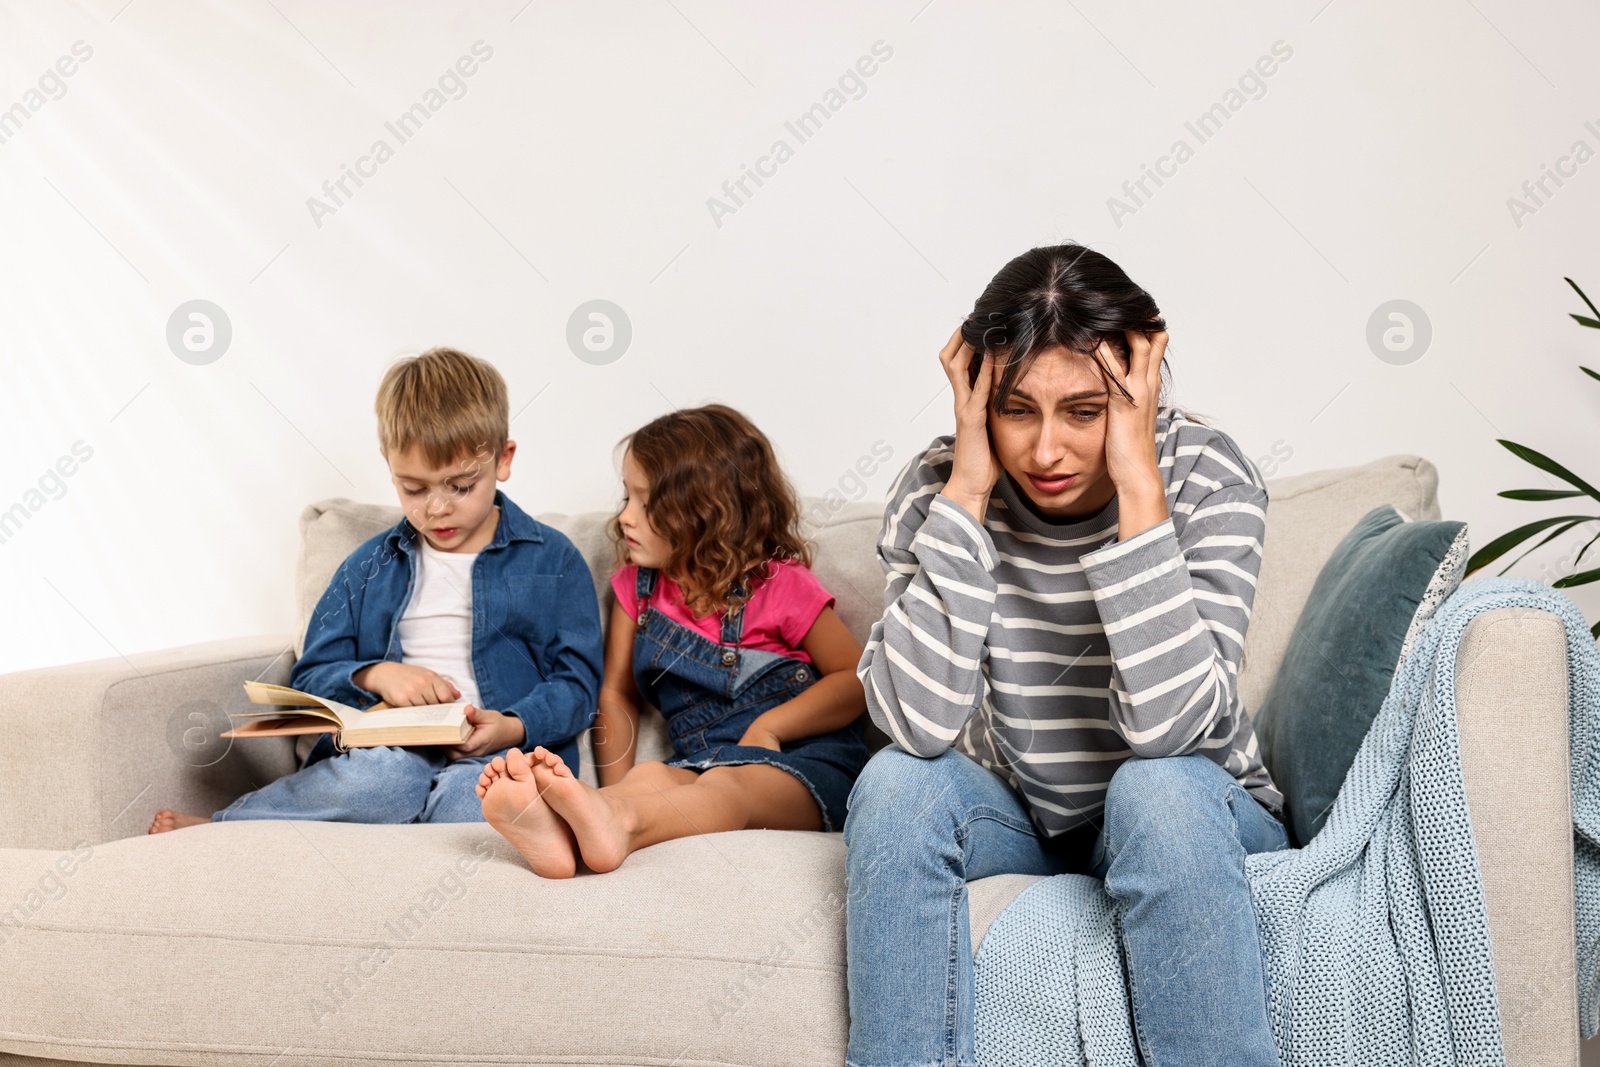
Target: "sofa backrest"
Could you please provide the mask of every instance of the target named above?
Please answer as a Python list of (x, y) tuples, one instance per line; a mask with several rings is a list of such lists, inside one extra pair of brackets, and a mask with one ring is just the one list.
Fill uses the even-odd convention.
[[(1371, 509), (1387, 502), (1412, 519), (1439, 519), (1436, 467), (1421, 457), (1398, 454), (1355, 467), (1321, 470), (1269, 481), (1267, 538), (1240, 678), (1240, 693), (1252, 716), (1264, 697), (1316, 577), (1341, 538)], [(882, 610), (883, 578), (875, 559), (875, 545), (882, 518), (882, 505), (804, 497), (801, 502), (815, 551), (815, 572), (834, 597), (840, 617), (863, 644)], [(339, 563), (367, 539), (393, 526), (402, 516), (399, 506), (366, 504), (335, 497), (308, 506), (301, 515), (301, 549), (296, 575), (298, 606), (295, 653), (302, 653), (306, 624)], [(614, 598), (608, 582), (616, 560), (605, 530), (610, 512), (588, 512), (573, 515), (539, 514), (535, 518), (564, 532), (582, 552), (595, 578), (603, 619), (609, 619)]]
[[(882, 516), (881, 505), (803, 497), (801, 501), (807, 534), (814, 547), (814, 572), (835, 598), (835, 609), (859, 640), (865, 641), (882, 608), (883, 579), (875, 558), (875, 546)], [(363, 542), (399, 523), (403, 513), (398, 506), (357, 503), (343, 498), (332, 498), (307, 506), (300, 517), (301, 547), (296, 574), (297, 608), (295, 655), (302, 655), (307, 624), (340, 563)], [(605, 529), (612, 513), (595, 511), (570, 515), (554, 513), (535, 514), (535, 518), (567, 535), (583, 555), (594, 578), (603, 620), (609, 620), (615, 599), (609, 580), (616, 567), (614, 550)]]
[(1267, 532), (1239, 681), (1240, 696), (1252, 717), (1261, 706), (1318, 574), (1344, 536), (1373, 508), (1389, 503), (1410, 520), (1440, 519), (1437, 468), (1423, 457), (1398, 454), (1353, 467), (1319, 470), (1287, 478), (1269, 479)]

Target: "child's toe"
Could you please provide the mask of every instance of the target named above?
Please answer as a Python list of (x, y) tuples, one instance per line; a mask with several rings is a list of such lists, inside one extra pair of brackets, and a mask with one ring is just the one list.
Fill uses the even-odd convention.
[(525, 755), (518, 749), (514, 748), (508, 751), (505, 761), (505, 769), (507, 774), (515, 779), (524, 780), (529, 772), (529, 764)]

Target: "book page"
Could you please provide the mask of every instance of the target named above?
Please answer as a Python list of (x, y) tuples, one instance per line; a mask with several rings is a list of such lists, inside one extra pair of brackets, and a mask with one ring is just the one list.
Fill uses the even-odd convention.
[(463, 721), (467, 702), (462, 701), (449, 704), (386, 708), (367, 712), (356, 712), (346, 729), (350, 731), (399, 727), (449, 725)]
[(321, 714), (325, 712), (346, 728), (353, 724), (363, 713), (359, 710), (332, 700), (287, 687), (247, 680), (243, 685), (251, 702), (309, 709), (310, 714)]

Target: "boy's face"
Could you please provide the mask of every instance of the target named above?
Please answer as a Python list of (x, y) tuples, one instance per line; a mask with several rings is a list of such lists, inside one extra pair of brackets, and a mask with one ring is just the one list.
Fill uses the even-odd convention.
[(494, 498), (497, 482), (508, 479), (516, 444), (509, 440), (498, 457), (464, 455), (442, 469), (429, 466), (417, 446), (389, 458), (392, 479), (405, 515), (434, 548), (444, 551), (469, 553), (481, 550), (493, 537)]
[(649, 482), (629, 451), (624, 454), (622, 465), (623, 482), (626, 493), (626, 503), (619, 517), (619, 523), (627, 540), (628, 562), (636, 566), (660, 569), (667, 561), (670, 550), (666, 540), (658, 535), (650, 524), (647, 512)]

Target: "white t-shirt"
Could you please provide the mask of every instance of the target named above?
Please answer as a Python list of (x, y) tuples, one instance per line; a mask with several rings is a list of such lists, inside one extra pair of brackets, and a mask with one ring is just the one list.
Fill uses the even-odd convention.
[(421, 539), (415, 590), (398, 624), (402, 663), (428, 668), (450, 680), (461, 691), (460, 699), (481, 707), (471, 660), (472, 634), (472, 568), (478, 554), (442, 552)]

